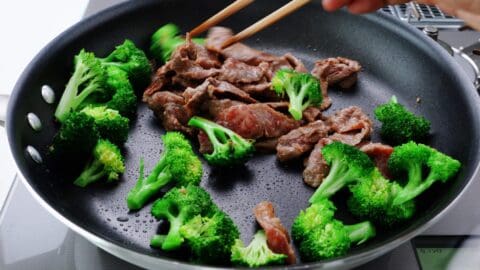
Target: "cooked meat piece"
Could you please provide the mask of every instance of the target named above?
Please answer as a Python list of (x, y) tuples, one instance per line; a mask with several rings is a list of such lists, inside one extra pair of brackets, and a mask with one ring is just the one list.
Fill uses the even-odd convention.
[(306, 168), (303, 172), (303, 179), (306, 184), (310, 186), (315, 188), (319, 186), (326, 175), (328, 176), (329, 168), (326, 162), (323, 157), (322, 152), (323, 147), (328, 144), (333, 142), (333, 140), (327, 137), (328, 138), (323, 138), (319, 140), (310, 154), (310, 156), (305, 160), (304, 164)]
[(147, 103), (148, 107), (156, 114), (161, 115), (163, 112), (165, 105), (169, 103), (174, 103), (179, 105), (183, 105), (185, 102), (183, 97), (172, 92), (168, 91), (161, 91), (153, 93), (150, 97), (150, 95), (144, 95), (143, 100), (143, 101)]
[(228, 82), (224, 81), (220, 81), (212, 78), (209, 78), (208, 80), (210, 84), (208, 87), (208, 92), (210, 97), (223, 98), (227, 98), (241, 101), (247, 103), (255, 103), (258, 102), (254, 99), (247, 93), (238, 88), (232, 84)]
[(269, 138), (274, 138), (279, 137), (298, 127), (299, 123), (294, 120), (264, 104), (250, 104), (246, 105), (241, 105), (233, 106), (219, 113), (216, 119), (216, 122), (234, 131), (244, 138), (250, 139)]
[(313, 71), (312, 69), (312, 74), (321, 80), (325, 80), (329, 85), (337, 84), (342, 88), (346, 89), (351, 87), (355, 83), (357, 79), (357, 75), (361, 68), (360, 64), (356, 61), (347, 58), (339, 57), (334, 58), (329, 58), (320, 60), (316, 62)]
[(222, 27), (211, 27), (207, 35), (207, 38), (205, 43), (205, 47), (209, 50), (216, 52), (222, 55), (225, 59), (232, 58), (254, 66), (258, 65), (262, 62), (269, 62), (273, 61), (276, 57), (272, 55), (252, 48), (241, 43), (236, 43), (223, 50), (221, 49), (221, 45), (229, 38), (233, 36), (233, 33), (231, 29)]
[(188, 121), (190, 117), (186, 111), (183, 106), (175, 103), (167, 103), (164, 108), (163, 112), (160, 116), (155, 112), (157, 117), (161, 119), (163, 127), (168, 131), (180, 131), (192, 136), (192, 129), (187, 126)]
[(256, 66), (252, 66), (240, 61), (233, 58), (228, 58), (224, 63), (220, 71), (218, 78), (220, 80), (227, 81), (234, 84), (243, 83), (245, 84), (258, 82), (261, 81), (269, 67), (269, 64), (265, 62), (260, 63), (260, 65)]
[(281, 98), (272, 90), (271, 89), (271, 85), (270, 81), (263, 77), (262, 81), (256, 83), (248, 84), (236, 84), (236, 86), (246, 92), (251, 96), (257, 99), (261, 100), (270, 101), (274, 101), (281, 100)]
[(327, 121), (334, 133), (331, 138), (337, 141), (340, 141), (352, 145), (357, 145), (363, 140), (369, 137), (372, 131), (372, 122), (367, 115), (363, 112), (361, 108), (355, 106), (351, 106), (336, 112), (333, 116), (330, 116)]
[(208, 50), (205, 46), (199, 45), (193, 42), (190, 38), (188, 34), (187, 35), (185, 44), (178, 47), (172, 54), (172, 58), (175, 58), (176, 54), (180, 54), (182, 58), (187, 58), (193, 61), (200, 66), (205, 69), (220, 68), (221, 64), (216, 53)]
[(276, 147), (278, 143), (278, 138), (269, 138), (271, 139), (257, 140), (254, 145), (257, 152), (269, 153), (273, 153), (276, 151)]
[(320, 84), (322, 92), (323, 100), (322, 99), (322, 104), (320, 105), (320, 109), (323, 111), (327, 109), (331, 106), (332, 102), (330, 97), (328, 95), (328, 83), (324, 80), (320, 79)]
[(195, 88), (188, 87), (183, 93), (183, 96), (185, 100), (185, 106), (184, 104), (185, 109), (191, 117), (192, 116), (196, 114), (197, 114), (200, 109), (202, 104), (208, 99), (208, 87), (211, 83), (207, 80), (205, 80), (205, 82)]
[(275, 215), (275, 211), (272, 203), (268, 201), (263, 201), (255, 206), (254, 211), (255, 216), (257, 221), (265, 232), (267, 240), (267, 244), (270, 249), (274, 252), (280, 254), (284, 254), (288, 256), (286, 261), (288, 265), (296, 263), (296, 259), (295, 254), (292, 247), (290, 243), (290, 238), (287, 230), (282, 224), (279, 218)]
[(311, 106), (311, 107), (306, 108), (303, 112), (303, 119), (308, 122), (313, 122), (322, 118), (322, 112), (320, 108)]
[(238, 105), (244, 104), (245, 103), (239, 101), (227, 99), (208, 99), (202, 106), (202, 111), (207, 112), (211, 118), (212, 119), (216, 119), (218, 114), (222, 111), (233, 106)]
[(298, 72), (300, 72), (307, 73), (308, 71), (304, 65), (300, 60), (290, 53), (288, 53), (283, 56), (286, 60), (287, 60), (291, 67), (293, 69)]
[(393, 151), (393, 147), (384, 144), (378, 143), (374, 143), (370, 142), (360, 146), (360, 150), (364, 152), (371, 157), (374, 161), (377, 167), (384, 177), (389, 178), (391, 178), (391, 176), (388, 169), (387, 163), (390, 156)]
[(168, 67), (164, 65), (156, 71), (155, 75), (154, 75), (150, 84), (146, 89), (144, 92), (144, 98), (145, 100), (145, 96), (150, 96), (154, 93), (161, 90), (167, 85), (171, 83), (171, 76), (168, 75), (169, 71)]
[(263, 104), (265, 104), (269, 106), (275, 110), (286, 113), (288, 113), (289, 103), (285, 101), (280, 101), (276, 102), (263, 102)]
[(287, 134), (279, 138), (278, 144), (276, 148), (277, 152), (277, 158), (281, 161), (286, 161), (297, 158), (310, 151), (319, 140), (327, 136), (330, 128), (322, 120), (318, 120), (309, 124), (305, 126), (300, 127), (291, 131)]
[(201, 130), (198, 133), (197, 137), (199, 144), (199, 152), (203, 154), (208, 153), (212, 153), (213, 151), (213, 146), (210, 141), (206, 133)]

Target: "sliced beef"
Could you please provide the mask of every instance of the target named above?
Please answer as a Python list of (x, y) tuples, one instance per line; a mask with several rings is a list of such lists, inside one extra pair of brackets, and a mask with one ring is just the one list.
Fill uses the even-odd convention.
[(273, 153), (276, 151), (276, 147), (278, 143), (278, 138), (268, 138), (270, 139), (257, 140), (254, 145), (257, 152), (269, 153)]
[(207, 80), (206, 79), (203, 83), (195, 88), (189, 87), (183, 92), (183, 96), (185, 101), (185, 103), (184, 107), (190, 116), (192, 116), (196, 114), (200, 111), (201, 107), (202, 104), (209, 98), (208, 95), (208, 87), (211, 83)]
[(185, 102), (183, 97), (172, 92), (168, 91), (159, 91), (161, 92), (156, 92), (151, 95), (144, 95), (143, 100), (143, 101), (147, 103), (148, 107), (156, 114), (160, 114), (162, 113), (164, 108), (167, 103), (173, 103), (181, 105), (183, 105)]
[(232, 84), (228, 82), (211, 78), (208, 80), (210, 84), (208, 87), (208, 92), (211, 97), (215, 97), (219, 99), (224, 98), (232, 99), (241, 101), (247, 103), (254, 103), (258, 102), (254, 99), (247, 93), (238, 88)]
[(198, 133), (197, 137), (199, 144), (199, 152), (203, 154), (208, 153), (212, 153), (213, 151), (213, 146), (210, 141), (206, 133), (201, 130)]
[(262, 103), (265, 104), (269, 106), (275, 110), (285, 113), (288, 113), (289, 103), (290, 102), (283, 101), (279, 101), (277, 102), (266, 102)]
[(336, 112), (333, 116), (330, 116), (327, 121), (327, 122), (335, 133), (330, 137), (336, 141), (340, 141), (352, 145), (356, 145), (365, 139), (369, 137), (373, 129), (372, 126), (372, 122), (368, 116), (362, 111), (362, 109), (356, 106), (351, 106)]
[(170, 84), (171, 84), (171, 75), (168, 74), (170, 70), (169, 69), (166, 65), (164, 65), (156, 71), (155, 75), (154, 75), (150, 84), (146, 89), (144, 92), (144, 99), (149, 96), (153, 95), (156, 92), (161, 90), (166, 86)]
[(371, 158), (373, 159), (377, 167), (384, 177), (388, 179), (391, 178), (388, 168), (387, 164), (390, 156), (393, 151), (393, 147), (384, 144), (378, 143), (374, 143), (370, 142), (362, 145), (359, 149), (367, 154)]
[(202, 111), (207, 112), (211, 119), (216, 119), (219, 113), (233, 106), (239, 105), (243, 105), (244, 103), (239, 101), (228, 99), (208, 99), (202, 106)]
[(310, 151), (319, 140), (327, 136), (330, 128), (322, 120), (318, 120), (309, 124), (305, 126), (300, 127), (291, 131), (287, 134), (279, 138), (278, 144), (276, 148), (277, 152), (277, 158), (281, 161), (286, 161), (300, 157), (304, 154)]
[(322, 112), (321, 108), (317, 107), (311, 107), (313, 106), (306, 108), (303, 112), (303, 119), (309, 123), (314, 121), (319, 120), (322, 118)]
[(219, 113), (216, 119), (216, 122), (234, 131), (244, 138), (250, 139), (269, 138), (274, 138), (279, 137), (298, 127), (299, 123), (294, 120), (264, 104), (250, 104), (246, 105), (241, 105), (233, 106)]
[(347, 58), (339, 57), (334, 58), (329, 58), (320, 60), (316, 62), (313, 71), (312, 69), (312, 74), (318, 78), (322, 81), (326, 81), (330, 85), (338, 84), (342, 88), (346, 89), (351, 87), (355, 83), (357, 79), (357, 75), (361, 68), (360, 64), (356, 61)]
[(234, 84), (245, 84), (260, 82), (269, 68), (269, 64), (265, 62), (260, 63), (258, 66), (252, 66), (233, 58), (229, 58), (225, 60), (218, 77), (219, 80), (227, 81)]
[(272, 203), (268, 201), (263, 201), (255, 206), (254, 211), (255, 216), (257, 221), (265, 232), (267, 240), (267, 245), (274, 253), (283, 254), (287, 255), (287, 264), (294, 264), (296, 260), (295, 254), (291, 245), (291, 241), (287, 230), (282, 224), (279, 218), (275, 215), (275, 211)]
[(161, 119), (163, 127), (168, 131), (180, 131), (185, 133), (192, 136), (192, 129), (187, 126), (187, 124), (190, 118), (189, 114), (186, 111), (183, 106), (175, 103), (167, 103), (161, 115), (156, 116)]
[(315, 188), (319, 186), (326, 175), (328, 175), (329, 169), (328, 165), (323, 157), (322, 152), (323, 147), (328, 144), (333, 142), (333, 140), (327, 137), (328, 138), (323, 138), (319, 140), (310, 154), (308, 158), (304, 161), (305, 168), (303, 172), (303, 179), (306, 184), (310, 186)]
[(282, 99), (272, 90), (271, 89), (271, 85), (270, 81), (263, 77), (262, 81), (254, 83), (248, 84), (237, 84), (237, 87), (241, 88), (242, 90), (246, 92), (251, 96), (257, 99), (267, 101), (277, 101)]

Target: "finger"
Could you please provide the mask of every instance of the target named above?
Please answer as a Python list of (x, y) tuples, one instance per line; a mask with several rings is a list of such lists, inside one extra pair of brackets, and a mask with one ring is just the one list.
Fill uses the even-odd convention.
[(473, 28), (480, 31), (480, 16), (479, 14), (475, 14), (468, 11), (462, 10), (460, 9), (455, 12), (457, 17), (458, 17), (464, 20), (466, 24), (467, 24)]
[(344, 6), (348, 6), (346, 5), (350, 4), (351, 0), (323, 0), (322, 2), (323, 8), (327, 11), (334, 11), (339, 9)]
[(355, 0), (349, 5), (348, 6), (348, 10), (352, 13), (357, 14), (371, 12), (376, 10), (384, 6), (384, 2), (381, 0)]

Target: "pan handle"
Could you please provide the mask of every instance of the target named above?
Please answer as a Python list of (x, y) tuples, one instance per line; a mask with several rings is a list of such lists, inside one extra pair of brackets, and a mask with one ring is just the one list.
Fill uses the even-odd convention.
[(4, 127), (5, 125), (7, 109), (7, 107), (9, 99), (9, 95), (0, 94), (0, 126)]

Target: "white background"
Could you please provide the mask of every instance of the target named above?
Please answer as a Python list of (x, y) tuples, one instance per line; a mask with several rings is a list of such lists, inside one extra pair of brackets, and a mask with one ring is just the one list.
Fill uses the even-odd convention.
[[(9, 94), (20, 74), (33, 57), (51, 40), (61, 32), (81, 19), (89, 0), (44, 0), (34, 1), (16, 0), (14, 1), (0, 1), (0, 94)], [(7, 192), (14, 177), (16, 169), (9, 152), (5, 131), (0, 127), (0, 209), (1, 209)]]

